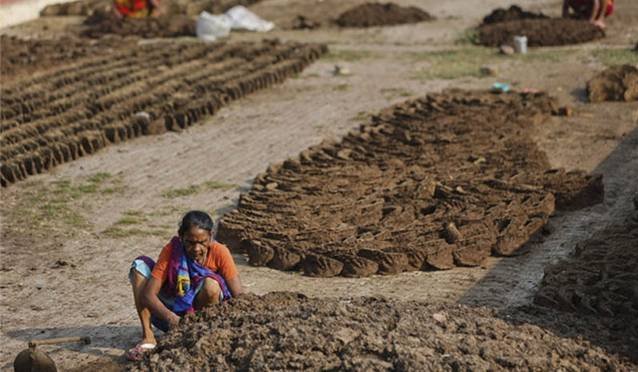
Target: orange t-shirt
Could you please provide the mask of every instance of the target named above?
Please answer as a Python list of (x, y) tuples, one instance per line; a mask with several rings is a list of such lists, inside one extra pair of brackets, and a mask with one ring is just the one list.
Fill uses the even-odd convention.
[[(209, 250), (206, 259), (205, 266), (212, 271), (217, 273), (223, 276), (225, 280), (233, 279), (238, 275), (238, 271), (228, 248), (224, 245), (214, 241), (209, 244)], [(152, 276), (163, 284), (166, 279), (167, 273), (167, 269), (171, 256), (173, 247), (170, 241), (162, 250), (157, 262), (152, 271)]]

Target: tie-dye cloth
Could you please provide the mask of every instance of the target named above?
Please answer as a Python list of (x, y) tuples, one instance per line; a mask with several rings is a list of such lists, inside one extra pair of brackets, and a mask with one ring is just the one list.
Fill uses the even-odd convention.
[(170, 298), (174, 298), (174, 302), (172, 310), (176, 313), (189, 313), (194, 312), (193, 303), (202, 282), (206, 277), (211, 278), (218, 282), (223, 294), (223, 300), (231, 299), (231, 294), (223, 277), (188, 257), (181, 241), (178, 237), (173, 237), (171, 243), (173, 248), (170, 261), (167, 270), (167, 278), (162, 288), (163, 294)]

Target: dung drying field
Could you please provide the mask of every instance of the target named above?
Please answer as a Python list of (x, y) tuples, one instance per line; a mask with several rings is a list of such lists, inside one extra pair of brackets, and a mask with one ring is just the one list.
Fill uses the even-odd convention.
[[(398, 0), (391, 3), (370, 3), (364, 0), (162, 1), (162, 17), (143, 20), (118, 19), (109, 14), (107, 0), (82, 0), (46, 7), (38, 19), (0, 30), (0, 222), (0, 369), (8, 371), (29, 340), (88, 335), (92, 343), (39, 346), (63, 370), (374, 370), (638, 370), (638, 64), (638, 2), (618, 0), (604, 31), (584, 21), (560, 18), (561, 0), (469, 1)], [(216, 239), (230, 247), (247, 294), (188, 317), (169, 333), (157, 331), (158, 347), (139, 362), (128, 362), (123, 354), (141, 340), (141, 332), (127, 276), (131, 260), (142, 254), (154, 257), (173, 235), (184, 212), (195, 208), (209, 212), (216, 221)], [(234, 32), (213, 44), (196, 40), (194, 18), (202, 10), (220, 13), (239, 3), (277, 26), (269, 33)], [(513, 35), (528, 36), (528, 54), (510, 54)]]

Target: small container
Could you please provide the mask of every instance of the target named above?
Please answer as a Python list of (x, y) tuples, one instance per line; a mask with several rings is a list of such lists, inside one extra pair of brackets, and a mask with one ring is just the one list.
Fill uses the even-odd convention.
[(514, 36), (513, 40), (514, 44), (514, 48), (516, 52), (517, 53), (522, 54), (526, 54), (527, 52), (527, 41), (528, 41), (526, 36)]

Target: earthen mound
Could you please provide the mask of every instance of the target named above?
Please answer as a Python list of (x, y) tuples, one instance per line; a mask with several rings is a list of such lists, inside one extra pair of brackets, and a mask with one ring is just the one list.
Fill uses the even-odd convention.
[[(418, 302), (400, 302), (377, 298), (311, 299), (299, 294), (278, 292), (259, 296), (249, 294), (209, 309), (183, 322), (173, 331), (161, 339), (155, 351), (130, 369), (131, 371), (194, 370), (227, 371), (252, 370), (339, 370), (362, 371), (459, 370), (558, 370), (565, 368), (576, 370), (630, 370), (636, 366), (617, 355), (578, 337), (564, 337), (560, 332), (542, 328), (544, 320), (533, 314), (509, 314), (501, 319), (494, 310), (456, 305), (441, 305)], [(577, 330), (582, 336), (594, 327), (585, 321), (556, 316), (562, 327)]]
[(546, 269), (540, 288), (535, 297), (535, 303), (561, 310), (596, 315), (630, 319), (635, 322), (638, 318), (638, 214), (633, 218), (627, 219), (624, 224), (616, 224), (597, 233), (591, 238), (577, 244), (574, 255), (567, 259)]
[(587, 91), (590, 102), (617, 101), (633, 101), (638, 100), (638, 67), (630, 65), (624, 65), (611, 67), (603, 71), (587, 82)]
[(509, 21), (491, 24), (480, 25), (477, 30), (478, 32), (477, 42), (482, 45), (495, 47), (505, 44), (511, 44), (514, 36), (527, 36), (529, 46), (556, 46), (583, 43), (604, 37), (604, 31), (603, 31), (589, 22), (580, 20), (557, 18), (548, 18), (546, 19), (528, 19)]
[(40, 17), (55, 16), (87, 16), (92, 14), (97, 11), (108, 11), (112, 9), (112, 2), (108, 0), (78, 0), (64, 3), (56, 3), (45, 6), (40, 12)]
[(417, 7), (402, 7), (393, 3), (366, 3), (350, 9), (340, 15), (335, 22), (341, 27), (357, 27), (362, 28), (367, 27), (393, 25), (412, 23), (416, 23), (424, 21), (429, 21), (434, 19), (431, 15)]
[(83, 36), (94, 38), (98, 38), (104, 35), (114, 34), (124, 36), (137, 36), (145, 38), (191, 36), (195, 36), (195, 21), (189, 17), (184, 15), (167, 15), (156, 17), (136, 18), (120, 18), (111, 12), (96, 11), (84, 21), (84, 25), (88, 27), (82, 32)]
[(160, 133), (169, 130), (179, 131), (213, 114), (226, 104), (258, 90), (280, 83), (290, 76), (300, 72), (328, 49), (323, 45), (283, 43), (276, 40), (268, 40), (258, 43), (223, 43), (207, 44), (198, 42), (180, 43), (161, 41), (148, 45), (123, 46), (105, 53), (78, 58), (33, 76), (24, 74), (0, 86), (0, 184), (6, 186), (32, 175), (44, 172), (57, 165), (94, 152), (111, 143), (116, 143), (143, 135)]
[(483, 20), (482, 25), (492, 24), (497, 23), (511, 21), (527, 19), (541, 19), (550, 18), (545, 15), (541, 13), (537, 13), (525, 11), (518, 6), (514, 5), (507, 9), (502, 8), (498, 8), (493, 11), (489, 15), (485, 16)]
[(601, 202), (603, 195), (602, 179), (581, 173), (550, 169), (547, 157), (530, 139), (532, 126), (557, 108), (555, 102), (545, 94), (500, 95), (463, 91), (446, 94), (436, 94), (388, 108), (359, 130), (350, 132), (340, 143), (328, 143), (305, 150), (296, 158), (274, 165), (255, 178), (252, 190), (241, 195), (238, 209), (226, 215), (220, 223), (217, 237), (237, 252), (247, 252), (250, 264), (284, 270), (298, 270), (312, 276), (342, 276), (357, 277), (417, 270), (449, 269), (455, 266), (478, 266), (490, 255), (512, 255), (542, 228), (557, 205), (563, 209), (579, 208)]

